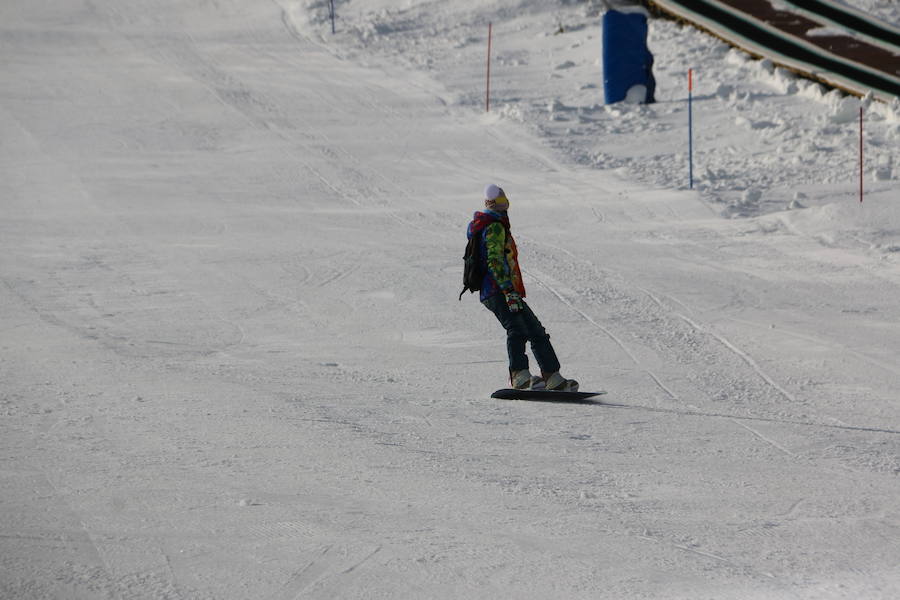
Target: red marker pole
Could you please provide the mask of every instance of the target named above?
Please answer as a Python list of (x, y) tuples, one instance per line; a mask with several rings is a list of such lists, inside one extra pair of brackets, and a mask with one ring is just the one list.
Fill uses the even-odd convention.
[(492, 34), (492, 23), (489, 22), (487, 57), (486, 91), (486, 112), (489, 112), (490, 108), (490, 68), (491, 56)]
[(863, 127), (863, 107), (861, 106), (859, 110), (859, 202), (863, 203), (864, 187), (864, 172)]

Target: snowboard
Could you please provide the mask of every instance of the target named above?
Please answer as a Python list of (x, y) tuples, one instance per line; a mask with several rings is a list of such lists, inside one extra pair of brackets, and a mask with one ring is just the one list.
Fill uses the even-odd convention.
[(595, 403), (590, 398), (606, 394), (606, 391), (593, 392), (573, 391), (527, 390), (520, 390), (508, 388), (498, 390), (491, 394), (491, 398), (510, 400), (523, 400), (553, 402), (574, 403)]

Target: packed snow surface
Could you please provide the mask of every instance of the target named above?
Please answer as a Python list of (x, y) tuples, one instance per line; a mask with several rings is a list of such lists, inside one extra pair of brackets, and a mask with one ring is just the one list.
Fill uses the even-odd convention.
[[(651, 21), (658, 103), (603, 105), (598, 2), (337, 0), (334, 35), (327, 0), (6, 0), (0, 11), (0, 598), (291, 599), (295, 598), (888, 599), (900, 597), (900, 105), (844, 97), (669, 21)], [(466, 224), (491, 181), (505, 188), (531, 305), (551, 334), (566, 375), (608, 393), (598, 405), (564, 405), (490, 400), (506, 378), (504, 332), (473, 296), (458, 302)], [(694, 68), (694, 187), (688, 184), (686, 72)], [(897, 24), (897, 3), (860, 0), (852, 4)], [(484, 111), (488, 23), (493, 24), (491, 112)], [(859, 203), (859, 107), (864, 113), (863, 203)]]

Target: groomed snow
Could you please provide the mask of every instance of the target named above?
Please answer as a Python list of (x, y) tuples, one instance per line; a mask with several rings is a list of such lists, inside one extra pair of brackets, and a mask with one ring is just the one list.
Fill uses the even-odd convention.
[[(858, 202), (858, 100), (825, 90), (669, 21), (651, 22), (658, 104), (603, 106), (598, 2), (337, 0), (336, 35), (324, 0), (102, 0), (67, 2), (8, 0), (0, 10), (0, 598), (100, 598), (261, 599), (332, 598), (886, 599), (900, 597), (900, 185), (900, 107), (862, 100), (866, 121), (865, 202)], [(505, 346), (501, 328), (472, 296), (458, 301), (465, 226), (489, 181), (507, 190), (530, 303), (550, 332), (568, 376), (609, 393), (598, 406), (501, 402), (487, 398), (506, 378)], [(686, 68), (695, 68), (695, 190), (687, 185)], [(487, 22), (493, 23), (492, 111), (483, 111)], [(883, 17), (895, 8), (870, 0)]]

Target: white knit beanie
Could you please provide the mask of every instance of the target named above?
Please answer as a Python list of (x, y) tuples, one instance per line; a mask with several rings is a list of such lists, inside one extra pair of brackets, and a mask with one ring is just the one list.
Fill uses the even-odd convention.
[(506, 196), (504, 190), (495, 184), (488, 184), (484, 190), (485, 202), (485, 207), (490, 210), (506, 211), (509, 207), (509, 201)]
[(486, 186), (484, 192), (484, 196), (486, 200), (495, 200), (501, 196), (505, 197), (505, 193), (500, 187), (495, 184), (491, 183)]

